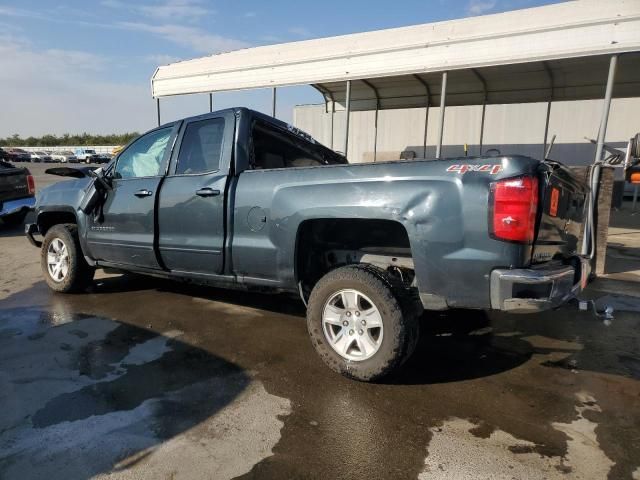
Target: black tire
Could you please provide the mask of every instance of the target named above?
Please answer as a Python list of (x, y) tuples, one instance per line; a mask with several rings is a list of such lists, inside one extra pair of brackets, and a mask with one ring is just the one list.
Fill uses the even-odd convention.
[[(77, 231), (77, 226), (74, 224), (60, 224), (52, 227), (46, 233), (41, 250), (41, 267), (46, 281), (49, 287), (56, 292), (65, 293), (79, 292), (85, 290), (92, 282), (95, 270), (88, 265), (82, 253)], [(68, 254), (68, 267), (67, 274), (57, 282), (51, 275), (48, 266), (48, 253), (50, 244), (56, 239), (61, 240), (65, 247)]]
[[(419, 336), (419, 311), (411, 297), (405, 297), (399, 288), (395, 287), (383, 271), (367, 265), (353, 265), (339, 268), (328, 273), (315, 285), (309, 299), (307, 311), (307, 327), (314, 348), (328, 367), (349, 378), (370, 382), (383, 378), (399, 368), (412, 354)], [(339, 292), (346, 289), (356, 290), (367, 296), (379, 311), (382, 321), (384, 334), (377, 351), (369, 358), (357, 361), (345, 358), (332, 348), (323, 329), (322, 318), (326, 303)]]
[(23, 224), (26, 216), (28, 212), (26, 211), (23, 211), (15, 213), (6, 216), (1, 219), (5, 224), (11, 226), (17, 226)]

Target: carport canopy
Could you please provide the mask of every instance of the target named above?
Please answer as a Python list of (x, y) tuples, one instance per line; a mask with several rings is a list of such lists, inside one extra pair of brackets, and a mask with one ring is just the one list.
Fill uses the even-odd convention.
[(640, 0), (582, 0), (476, 17), (246, 49), (179, 62), (159, 67), (152, 77), (152, 95), (156, 98), (173, 95), (269, 88), (277, 87), (299, 85), (312, 85), (322, 94), (328, 111), (349, 110), (370, 110), (421, 107), (428, 113), (429, 106), (440, 105), (440, 147), (445, 106), (556, 101), (638, 96), (640, 92)]

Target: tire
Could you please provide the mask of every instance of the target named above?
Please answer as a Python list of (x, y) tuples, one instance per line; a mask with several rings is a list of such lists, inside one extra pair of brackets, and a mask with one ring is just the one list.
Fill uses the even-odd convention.
[[(309, 299), (307, 311), (307, 327), (313, 346), (326, 365), (334, 371), (352, 379), (369, 382), (381, 379), (399, 368), (412, 354), (419, 336), (418, 310), (411, 298), (403, 299), (402, 293), (381, 270), (364, 264), (339, 268), (328, 273), (315, 285)], [(354, 296), (354, 291), (356, 300), (354, 309), (345, 308), (343, 295)], [(365, 328), (359, 327), (366, 318), (375, 319), (371, 307), (377, 310), (380, 319), (371, 321)], [(381, 322), (382, 328), (376, 331), (376, 322)], [(347, 313), (338, 314), (354, 310), (349, 317)], [(364, 351), (360, 348), (361, 343), (365, 346)]]
[(14, 226), (22, 225), (27, 214), (27, 211), (21, 211), (1, 218), (5, 225)]
[[(60, 224), (52, 227), (46, 233), (41, 250), (41, 266), (46, 281), (49, 287), (56, 292), (65, 293), (80, 292), (87, 288), (93, 280), (95, 270), (89, 266), (83, 256), (78, 237), (76, 224)], [(61, 268), (55, 278), (50, 270), (50, 252), (55, 256), (56, 251), (62, 254), (62, 258), (58, 257), (61, 261)], [(61, 242), (65, 249), (59, 248)], [(66, 252), (66, 262), (64, 261)], [(66, 263), (66, 272), (64, 267)]]

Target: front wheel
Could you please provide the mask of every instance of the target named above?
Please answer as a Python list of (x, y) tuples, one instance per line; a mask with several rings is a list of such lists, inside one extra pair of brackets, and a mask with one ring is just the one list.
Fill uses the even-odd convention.
[(314, 347), (322, 359), (331, 369), (348, 377), (362, 381), (375, 381), (391, 373), (402, 365), (412, 353), (417, 342), (419, 331), (417, 310), (409, 305), (402, 305), (391, 284), (385, 277), (383, 272), (368, 266), (344, 266), (328, 273), (314, 287), (309, 300), (307, 312), (307, 327)]
[(77, 226), (73, 224), (61, 224), (51, 227), (46, 233), (41, 250), (41, 265), (45, 279), (49, 287), (56, 292), (67, 293), (82, 291), (91, 283), (94, 273), (94, 269), (88, 265), (82, 253), (78, 237)]

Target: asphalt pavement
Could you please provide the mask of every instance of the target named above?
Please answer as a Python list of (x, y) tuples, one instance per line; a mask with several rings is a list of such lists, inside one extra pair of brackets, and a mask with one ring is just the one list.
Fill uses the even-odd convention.
[[(402, 373), (379, 384), (356, 383), (333, 373), (322, 364), (308, 341), (302, 303), (293, 297), (206, 288), (132, 275), (98, 275), (93, 289), (78, 295), (56, 295), (47, 289), (40, 271), (38, 250), (27, 243), (20, 228), (0, 228), (0, 479), (87, 478), (158, 479), (435, 479), (522, 478), (640, 479), (640, 292), (633, 273), (640, 262), (637, 247), (628, 247), (613, 276), (631, 272), (630, 276), (599, 279), (588, 293), (595, 298), (604, 295), (620, 309), (609, 327), (589, 314), (570, 308), (524, 316), (462, 311), (424, 315), (419, 348)], [(36, 164), (33, 169), (39, 186), (57, 178), (44, 178)]]

